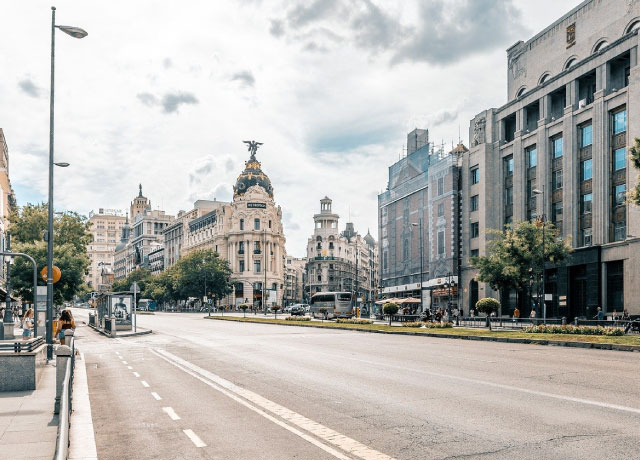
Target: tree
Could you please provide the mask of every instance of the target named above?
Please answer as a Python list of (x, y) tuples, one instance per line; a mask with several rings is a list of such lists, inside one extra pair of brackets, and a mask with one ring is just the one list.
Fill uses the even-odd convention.
[(388, 302), (383, 305), (383, 313), (389, 315), (389, 326), (391, 326), (392, 319), (393, 315), (397, 314), (397, 313), (399, 309), (398, 305), (392, 302)]
[(140, 289), (139, 298), (152, 298), (148, 289), (151, 285), (153, 281), (153, 277), (149, 269), (140, 267), (132, 271), (122, 280), (116, 281), (112, 284), (112, 291), (115, 292), (129, 291), (132, 284), (136, 282)]
[(490, 316), (493, 312), (497, 312), (500, 308), (500, 302), (494, 298), (489, 297), (483, 298), (477, 301), (474, 307), (480, 312), (486, 313), (487, 317), (486, 319), (486, 323), (491, 330)]
[(273, 310), (275, 314), (275, 319), (277, 319), (277, 315), (278, 309), (279, 311), (281, 307), (277, 305), (273, 305), (271, 308), (272, 312)]
[(513, 228), (507, 227), (504, 231), (492, 230), (487, 232), (494, 237), (487, 243), (487, 256), (471, 257), (471, 264), (479, 270), (477, 277), (478, 281), (486, 282), (495, 290), (499, 291), (513, 289), (520, 293), (525, 290), (533, 273), (541, 273), (543, 256), (545, 262), (556, 264), (562, 263), (568, 256), (572, 249), (568, 241), (559, 238), (557, 229), (549, 222), (545, 222), (544, 227), (545, 236), (543, 249), (543, 228), (541, 222), (522, 221), (515, 224)]
[[(639, 137), (634, 139), (634, 144), (629, 151), (630, 155), (630, 159), (633, 165), (636, 169), (640, 169), (640, 141)], [(630, 191), (629, 196), (629, 200), (636, 205), (640, 205), (640, 174), (638, 177), (638, 182), (634, 188)]]
[(182, 298), (194, 297), (202, 298), (206, 295), (212, 294), (221, 299), (232, 291), (230, 281), (230, 277), (232, 272), (227, 261), (220, 258), (217, 252), (210, 250), (196, 250), (181, 258), (173, 267), (175, 278), (176, 293)]
[(243, 303), (239, 305), (239, 307), (243, 312), (243, 317), (247, 318), (246, 317), (246, 310), (249, 309), (250, 305), (246, 303)]

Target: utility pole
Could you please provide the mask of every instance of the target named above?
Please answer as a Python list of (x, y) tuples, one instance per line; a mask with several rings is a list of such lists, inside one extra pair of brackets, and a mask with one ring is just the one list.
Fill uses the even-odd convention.
[(265, 295), (266, 290), (267, 274), (267, 269), (266, 246), (266, 227), (263, 230), (263, 248), (264, 254), (263, 258), (264, 262), (264, 282), (262, 288), (262, 299), (264, 314), (266, 315), (267, 311), (267, 307)]

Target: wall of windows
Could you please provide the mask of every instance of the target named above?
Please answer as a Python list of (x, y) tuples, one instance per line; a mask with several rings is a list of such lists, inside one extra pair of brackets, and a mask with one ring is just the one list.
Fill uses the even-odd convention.
[(626, 239), (626, 189), (627, 137), (626, 133), (627, 125), (627, 114), (626, 107), (622, 109), (618, 109), (611, 113), (611, 157), (610, 166), (611, 194), (610, 201), (611, 205), (609, 237), (609, 241), (620, 241)]

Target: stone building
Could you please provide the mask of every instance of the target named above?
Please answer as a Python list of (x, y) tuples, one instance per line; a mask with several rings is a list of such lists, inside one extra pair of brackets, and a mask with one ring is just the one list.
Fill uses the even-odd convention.
[(157, 242), (152, 244), (151, 250), (148, 256), (149, 262), (149, 269), (153, 275), (157, 275), (161, 273), (165, 268), (164, 264), (165, 260), (165, 249), (162, 243)]
[[(628, 160), (628, 149), (640, 132), (640, 70), (637, 65), (638, 29), (640, 25), (640, 3), (623, 0), (589, 0), (582, 3), (526, 42), (520, 41), (507, 50), (507, 103), (500, 107), (488, 109), (475, 116), (470, 127), (471, 146), (462, 163), (462, 226), (463, 234), (461, 300), (467, 309), (479, 298), (490, 296), (501, 298), (503, 314), (511, 314), (517, 303), (514, 292), (493, 292), (490, 287), (474, 280), (477, 273), (469, 264), (469, 256), (486, 254), (486, 229), (503, 229), (506, 224), (533, 219), (552, 221), (560, 230), (562, 236), (571, 240), (574, 250), (568, 261), (560, 266), (549, 264), (544, 268), (544, 292), (552, 297), (546, 304), (547, 316), (592, 318), (600, 305), (606, 313), (625, 308), (632, 314), (640, 314), (640, 304), (634, 300), (640, 295), (640, 214), (638, 208), (626, 202), (626, 192), (635, 186), (637, 173)], [(520, 295), (520, 311), (527, 315), (535, 301)]]
[[(376, 289), (370, 289), (376, 287), (375, 276), (377, 272), (377, 246), (375, 241), (369, 233), (364, 238), (354, 230), (353, 223), (347, 223), (344, 232), (339, 232), (339, 215), (332, 212), (332, 200), (326, 197), (319, 201), (321, 205), (320, 213), (314, 215), (314, 234), (308, 239), (307, 252), (305, 295), (308, 298), (317, 292), (353, 292), (364, 304), (369, 304), (375, 299)], [(376, 270), (371, 270), (372, 265)]]
[(380, 248), (380, 283), (381, 293), (385, 298), (398, 297), (422, 298), (423, 308), (455, 308), (457, 304), (457, 290), (460, 244), (459, 217), (460, 196), (459, 189), (459, 163), (467, 148), (460, 144), (447, 154), (443, 147), (436, 149), (429, 141), (428, 130), (417, 129), (408, 134), (407, 155), (389, 167), (389, 179), (386, 191), (378, 196)]
[[(9, 217), (12, 210), (17, 206), (14, 192), (11, 185), (9, 174), (9, 152), (4, 133), (2, 128), (0, 128), (0, 216), (0, 249), (4, 251), (6, 248), (6, 234), (9, 224)], [(4, 263), (0, 263), (0, 283), (6, 283), (6, 268)]]
[(284, 283), (283, 304), (285, 306), (300, 303), (304, 303), (304, 292), (303, 288), (305, 267), (306, 263), (306, 258), (296, 258), (288, 255), (285, 260), (285, 265), (284, 269), (285, 277)]
[(89, 216), (90, 232), (92, 236), (92, 242), (87, 245), (87, 253), (91, 262), (88, 269), (85, 280), (91, 290), (98, 290), (100, 285), (103, 284), (103, 273), (113, 272), (114, 268), (114, 252), (120, 236), (126, 219), (121, 210), (99, 208), (98, 212), (90, 211)]

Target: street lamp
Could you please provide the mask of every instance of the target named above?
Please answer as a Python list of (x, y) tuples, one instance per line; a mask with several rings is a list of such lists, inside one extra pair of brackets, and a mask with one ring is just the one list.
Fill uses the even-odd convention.
[[(53, 197), (53, 179), (54, 153), (54, 87), (55, 65), (55, 29), (57, 28), (69, 35), (75, 38), (83, 38), (87, 36), (87, 32), (80, 28), (69, 26), (56, 26), (55, 21), (55, 7), (51, 7), (52, 12), (51, 33), (51, 73), (50, 96), (50, 125), (49, 148), (49, 179), (48, 202), (48, 222), (47, 245), (48, 250), (47, 263), (47, 297), (46, 326), (47, 360), (53, 359), (53, 335), (52, 331), (53, 309)], [(63, 167), (67, 167), (69, 163), (59, 163), (58, 166)]]
[[(545, 187), (546, 186), (542, 185), (542, 190), (535, 189), (531, 192), (536, 195), (542, 195), (543, 202), (542, 211), (542, 248), (541, 273), (541, 285), (538, 292), (542, 292), (541, 297), (539, 295), (539, 305), (543, 305), (542, 306), (543, 312), (543, 323), (546, 324), (546, 313), (545, 290), (544, 268), (545, 258), (545, 228), (546, 220), (545, 215), (546, 211), (545, 194)], [(540, 304), (540, 298), (543, 303)]]
[(422, 218), (416, 223), (411, 223), (411, 227), (419, 227), (420, 255), (420, 307), (421, 313), (424, 313), (423, 296), (423, 262), (424, 258), (423, 249), (424, 251), (423, 244), (423, 237), (422, 222)]

